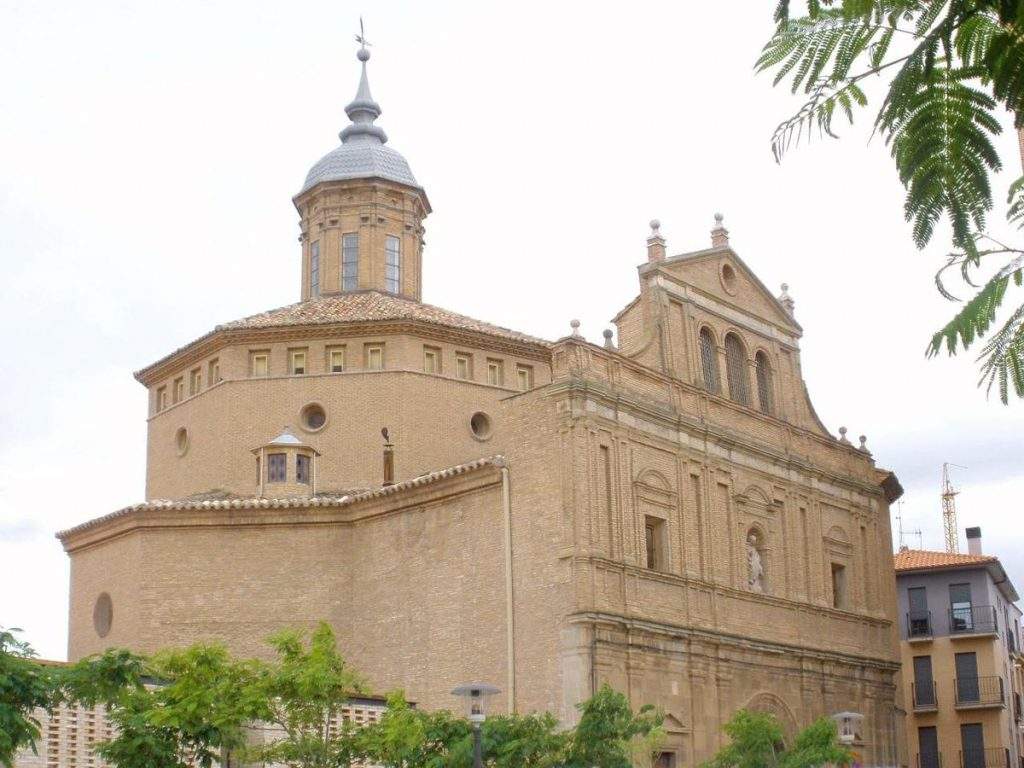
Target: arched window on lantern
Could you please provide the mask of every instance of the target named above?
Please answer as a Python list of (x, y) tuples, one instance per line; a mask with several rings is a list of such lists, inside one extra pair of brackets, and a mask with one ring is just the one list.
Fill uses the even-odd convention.
[(773, 395), (771, 371), (767, 354), (763, 351), (758, 351), (755, 357), (755, 370), (759, 405), (762, 412), (770, 415), (773, 411), (772, 405), (773, 399)]
[(749, 399), (748, 382), (746, 366), (746, 355), (742, 340), (734, 333), (728, 333), (725, 338), (726, 364), (730, 398), (744, 405), (749, 405)]
[(717, 353), (714, 338), (709, 328), (702, 327), (699, 334), (700, 352), (704, 385), (707, 390), (715, 394), (720, 394), (720, 383), (717, 359)]

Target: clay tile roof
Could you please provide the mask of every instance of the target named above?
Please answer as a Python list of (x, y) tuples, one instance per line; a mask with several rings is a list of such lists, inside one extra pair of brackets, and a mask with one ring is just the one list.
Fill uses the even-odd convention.
[(933, 569), (952, 568), (974, 565), (985, 565), (999, 561), (993, 556), (962, 554), (956, 554), (943, 552), (907, 549), (899, 551), (894, 557), (895, 568), (896, 572)]
[(481, 321), (431, 305), (376, 291), (361, 291), (322, 297), (278, 308), (218, 326), (218, 330), (283, 327), (287, 326), (324, 325), (337, 323), (397, 320), (415, 320), (488, 334), (524, 343), (550, 346), (549, 342), (529, 335)]

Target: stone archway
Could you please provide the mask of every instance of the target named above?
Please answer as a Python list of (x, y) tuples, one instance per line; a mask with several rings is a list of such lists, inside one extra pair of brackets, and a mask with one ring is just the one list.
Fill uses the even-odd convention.
[(773, 715), (781, 726), (787, 743), (792, 744), (797, 732), (797, 721), (790, 707), (778, 696), (769, 692), (759, 692), (750, 698), (744, 708), (749, 710)]

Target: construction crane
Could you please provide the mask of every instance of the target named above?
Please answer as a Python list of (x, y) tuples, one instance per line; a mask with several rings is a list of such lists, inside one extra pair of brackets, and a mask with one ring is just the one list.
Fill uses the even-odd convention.
[(950, 463), (943, 463), (942, 486), (941, 496), (946, 552), (954, 554), (959, 553), (957, 515), (955, 497), (959, 492), (952, 485), (949, 474)]

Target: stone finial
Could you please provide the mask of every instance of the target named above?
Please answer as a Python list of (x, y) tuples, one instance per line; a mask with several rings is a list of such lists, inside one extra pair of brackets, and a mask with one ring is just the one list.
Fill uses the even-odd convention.
[(729, 246), (729, 234), (723, 223), (725, 217), (720, 213), (714, 213), (715, 226), (711, 231), (712, 248), (725, 247)]
[(779, 301), (790, 315), (794, 315), (795, 302), (788, 292), (789, 287), (787, 283), (781, 283), (781, 294), (777, 297)]
[(570, 325), (572, 330), (572, 337), (581, 337), (580, 328), (581, 323), (578, 319), (574, 319), (570, 321)]
[(647, 240), (648, 261), (651, 262), (663, 261), (666, 256), (666, 242), (664, 238), (660, 233), (660, 221), (657, 219), (652, 219), (649, 223), (651, 229), (651, 233)]
[(840, 435), (839, 442), (848, 445), (852, 445), (846, 436), (848, 431), (845, 426), (841, 426), (838, 431)]
[(615, 346), (613, 342), (613, 332), (610, 328), (606, 328), (603, 332), (604, 342), (604, 348), (611, 350), (615, 350)]
[(859, 450), (865, 453), (871, 453), (867, 447), (866, 443), (867, 439), (865, 435), (859, 435), (859, 446), (858, 450)]

